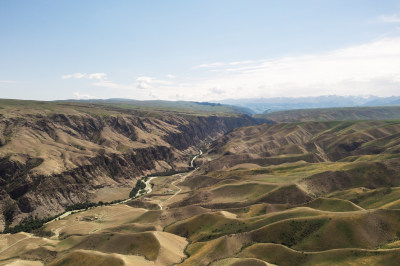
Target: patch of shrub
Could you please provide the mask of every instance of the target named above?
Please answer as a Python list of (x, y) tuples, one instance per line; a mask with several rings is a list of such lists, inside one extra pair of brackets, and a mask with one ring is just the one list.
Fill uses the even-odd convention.
[(136, 183), (135, 187), (132, 189), (129, 195), (130, 198), (134, 197), (135, 196), (136, 196), (139, 191), (144, 189), (146, 186), (145, 182), (141, 181), (143, 180), (138, 180)]
[(87, 208), (98, 206), (98, 204), (91, 202), (84, 202), (80, 203), (77, 203), (66, 207), (65, 210), (65, 211), (69, 212), (67, 211), (70, 211), (85, 209), (89, 209)]
[(39, 229), (40, 228), (46, 223), (58, 216), (47, 217), (49, 218), (40, 219), (36, 217), (29, 216), (21, 221), (19, 224), (13, 227), (6, 227), (3, 232), (4, 233), (9, 233), (28, 232), (32, 232)]

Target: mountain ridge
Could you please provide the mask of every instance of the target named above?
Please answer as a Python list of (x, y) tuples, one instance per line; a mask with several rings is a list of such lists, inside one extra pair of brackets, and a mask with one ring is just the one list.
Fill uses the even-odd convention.
[(379, 106), (387, 106), (400, 104), (400, 96), (380, 97), (371, 95), (367, 96), (349, 96), (327, 95), (321, 96), (299, 97), (283, 97), (261, 98), (233, 99), (227, 99), (219, 101), (221, 103), (235, 105), (252, 109), (257, 114), (268, 113), (287, 110), (299, 109), (303, 109), (343, 107), (356, 107)]

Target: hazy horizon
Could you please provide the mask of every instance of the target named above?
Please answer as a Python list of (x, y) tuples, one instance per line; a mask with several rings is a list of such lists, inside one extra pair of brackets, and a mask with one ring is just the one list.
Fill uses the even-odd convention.
[(15, 100), (30, 101), (28, 100), (37, 101), (67, 101), (72, 100), (70, 101), (83, 100), (81, 101), (90, 100), (122, 100), (145, 101), (151, 101), (155, 100), (166, 101), (182, 101), (205, 102), (210, 102), (215, 103), (229, 101), (238, 101), (243, 100), (248, 101), (259, 100), (259, 101), (271, 99), (307, 99), (312, 98), (335, 97), (356, 98), (363, 99), (367, 99), (365, 100), (379, 98), (384, 99), (393, 97), (396, 98), (400, 96), (395, 95), (383, 96), (368, 94), (370, 95), (345, 95), (327, 94), (324, 95), (308, 96), (297, 96), (299, 97), (291, 96), (287, 96), (265, 97), (257, 98), (253, 97), (241, 98), (226, 98), (218, 100), (208, 100), (210, 101), (204, 100), (174, 100), (152, 99), (146, 99), (142, 100), (133, 98), (123, 98), (119, 97), (105, 98), (80, 98), (74, 97), (62, 99), (52, 99), (48, 100), (34, 99), (27, 99), (22, 97), (16, 98), (8, 98), (4, 97), (0, 98), (6, 100)]

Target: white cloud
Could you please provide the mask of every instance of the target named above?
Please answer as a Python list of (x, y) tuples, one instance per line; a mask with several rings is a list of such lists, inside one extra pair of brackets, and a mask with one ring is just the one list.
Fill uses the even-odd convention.
[(142, 76), (143, 77), (139, 77), (135, 80), (137, 81), (137, 86), (135, 86), (139, 89), (148, 89), (152, 88), (151, 84), (153, 81), (154, 80), (150, 77)]
[(400, 38), (391, 38), (323, 53), (292, 57), (285, 57), (273, 60), (264, 60), (244, 65), (235, 65), (225, 62), (216, 75), (212, 71), (207, 79), (184, 86), (177, 86), (173, 93), (184, 93), (187, 99), (211, 99), (261, 97), (290, 96), (310, 96), (336, 94), (341, 95), (362, 95), (369, 94), (385, 96), (400, 95)]
[(167, 78), (172, 79), (177, 78), (175, 76), (171, 74), (167, 74), (166, 76)]
[[(137, 77), (133, 84), (121, 84), (110, 81), (104, 73), (92, 77), (97, 81), (89, 85), (103, 87), (120, 90), (113, 97), (127, 97), (139, 99), (150, 99), (154, 98), (172, 100), (180, 99), (205, 101), (229, 98), (243, 98), (289, 96), (297, 97), (302, 96), (333, 95), (376, 95), (383, 96), (400, 95), (400, 38), (388, 38), (360, 45), (353, 46), (324, 53), (288, 57), (266, 60), (232, 62), (204, 64), (191, 69), (190, 76), (161, 80), (154, 77), (144, 76)], [(85, 78), (89, 79), (89, 74), (84, 74)], [(72, 75), (79, 76), (79, 72)]]
[(134, 85), (125, 85), (116, 83), (109, 80), (106, 73), (89, 73), (91, 74), (83, 73), (73, 73), (75, 74), (64, 75), (60, 78), (65, 79), (82, 79), (95, 80), (95, 82), (91, 83), (90, 84), (90, 85), (100, 87), (104, 87), (114, 89), (132, 89)]
[(16, 81), (12, 80), (0, 80), (0, 83), (6, 83), (11, 84), (18, 83)]
[(240, 65), (249, 64), (257, 62), (258, 61), (251, 60), (248, 60), (244, 61), (239, 61), (235, 62), (231, 62), (227, 65)]
[(150, 89), (164, 85), (169, 85), (173, 84), (172, 82), (163, 80), (159, 80), (152, 77), (145, 76), (141, 76), (136, 79), (136, 83), (135, 88), (140, 89)]
[(76, 96), (74, 97), (79, 100), (84, 99), (101, 99), (98, 97), (87, 94), (82, 94), (78, 92), (76, 92), (72, 95)]
[(91, 79), (102, 80), (107, 78), (107, 74), (105, 73), (93, 73), (89, 74), (85, 73), (73, 73), (75, 74), (64, 75), (60, 77), (63, 79)]
[(102, 80), (107, 78), (107, 74), (105, 73), (91, 73), (93, 74), (90, 74), (86, 77), (89, 79), (93, 79)]
[(128, 85), (120, 84), (107, 80), (99, 80), (99, 81), (91, 83), (90, 84), (90, 85), (98, 87), (103, 87), (113, 89), (117, 89), (128, 90), (133, 88), (133, 86)]
[(62, 79), (79, 79), (86, 78), (87, 74), (85, 73), (73, 73), (75, 74), (70, 74), (61, 76)]
[(219, 62), (214, 62), (216, 63), (203, 64), (197, 65), (193, 67), (192, 68), (192, 69), (207, 68), (211, 68), (216, 67), (223, 66), (226, 64)]
[[(155, 86), (168, 85), (173, 84), (169, 81), (163, 80), (159, 80), (155, 78), (146, 76), (141, 76), (137, 78), (135, 83), (131, 84), (122, 84), (114, 82), (108, 79), (107, 73), (93, 73), (89, 74), (85, 73), (75, 73), (68, 75), (64, 75), (60, 78), (65, 79), (82, 79), (95, 80), (95, 82), (90, 83), (91, 86), (102, 87), (111, 89), (128, 90), (132, 91), (133, 90), (150, 90)], [(170, 80), (176, 76), (169, 75)]]
[(385, 23), (400, 23), (400, 16), (399, 16), (396, 14), (392, 14), (390, 15), (382, 15), (377, 18), (377, 21)]
[(203, 64), (197, 65), (192, 67), (192, 69), (210, 68), (215, 68), (228, 66), (243, 65), (254, 63), (258, 62), (257, 61), (251, 60), (247, 60), (243, 61), (237, 61), (225, 63), (220, 62), (216, 62), (207, 64)]

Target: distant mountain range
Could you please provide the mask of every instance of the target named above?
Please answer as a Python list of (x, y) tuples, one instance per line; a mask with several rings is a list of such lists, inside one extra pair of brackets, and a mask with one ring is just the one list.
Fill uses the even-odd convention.
[(381, 106), (400, 105), (400, 96), (385, 97), (371, 96), (348, 96), (326, 95), (327, 96), (305, 97), (286, 97), (264, 98), (233, 99), (226, 99), (218, 102), (223, 104), (234, 105), (251, 109), (255, 114), (268, 113), (286, 110), (300, 109), (321, 108), (341, 107), (376, 106)]

